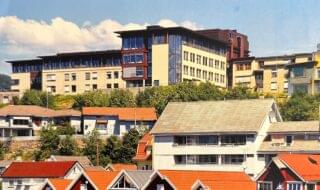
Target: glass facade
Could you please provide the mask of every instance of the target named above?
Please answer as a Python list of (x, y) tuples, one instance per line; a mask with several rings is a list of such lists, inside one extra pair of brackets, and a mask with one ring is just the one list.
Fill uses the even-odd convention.
[(181, 35), (171, 34), (169, 36), (169, 73), (169, 79), (168, 77), (169, 84), (174, 84), (181, 81), (182, 79), (182, 39)]
[(125, 49), (135, 49), (144, 48), (144, 39), (143, 37), (139, 37), (135, 36), (136, 37), (126, 37), (122, 38), (122, 48)]
[(144, 58), (143, 54), (131, 54), (127, 55), (123, 55), (123, 64), (138, 64), (143, 62), (143, 58)]
[(36, 72), (40, 72), (42, 70), (42, 66), (41, 62), (37, 62), (33, 63), (16, 63), (12, 64), (12, 73), (19, 73)]

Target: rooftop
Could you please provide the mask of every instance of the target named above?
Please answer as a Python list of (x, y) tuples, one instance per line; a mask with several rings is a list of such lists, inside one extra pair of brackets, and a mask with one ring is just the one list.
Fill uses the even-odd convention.
[(83, 167), (89, 167), (93, 166), (93, 165), (90, 160), (89, 160), (87, 156), (66, 156), (56, 155), (52, 155), (49, 159), (52, 161), (76, 161)]
[(139, 141), (137, 148), (136, 154), (133, 158), (134, 161), (143, 161), (148, 160), (151, 156), (151, 154), (147, 154), (147, 147), (152, 145), (152, 135), (150, 133), (146, 133)]
[(290, 121), (286, 122), (282, 122), (272, 123), (268, 131), (268, 133), (296, 133), (315, 132), (319, 133), (320, 125), (319, 121)]
[(118, 174), (120, 172), (116, 171), (115, 172), (111, 171), (86, 171), (86, 172), (88, 176), (92, 181), (97, 188), (100, 189), (107, 189), (107, 188), (113, 180)]
[(258, 152), (262, 152), (283, 153), (320, 153), (320, 142), (317, 140), (301, 140), (295, 139), (293, 143), (289, 146), (286, 146), (285, 142), (283, 141), (282, 143), (280, 142), (266, 141), (262, 142), (259, 148)]
[(7, 178), (57, 178), (64, 177), (68, 172), (77, 162), (75, 161), (65, 161), (61, 162), (14, 162), (3, 172), (2, 177)]
[(127, 174), (134, 180), (135, 184), (137, 184), (138, 185), (140, 189), (145, 185), (150, 178), (150, 177), (153, 173), (153, 171), (151, 170), (138, 170), (134, 171), (126, 171)]
[(107, 107), (83, 107), (82, 112), (83, 115), (88, 116), (118, 116), (119, 120), (132, 121), (136, 120), (143, 121), (153, 121), (157, 120), (157, 117), (155, 108), (127, 108)]
[(109, 168), (109, 171), (118, 171), (125, 170), (129, 171), (133, 170), (137, 170), (137, 166), (134, 164), (129, 164), (119, 163), (116, 163), (112, 164), (107, 164), (109, 165), (105, 168), (108, 170)]
[(67, 189), (68, 185), (72, 182), (72, 180), (66, 179), (55, 178), (53, 179), (49, 179), (48, 182), (52, 185), (55, 190), (63, 190)]
[[(272, 107), (275, 103), (273, 99), (252, 99), (250, 100), (238, 100), (216, 101), (183, 102), (169, 103), (151, 131), (151, 134), (173, 134), (177, 133), (181, 134), (194, 133), (238, 133), (242, 132), (251, 133), (257, 133), (260, 129), (262, 122), (272, 109)], [(281, 121), (280, 114), (279, 117)]]

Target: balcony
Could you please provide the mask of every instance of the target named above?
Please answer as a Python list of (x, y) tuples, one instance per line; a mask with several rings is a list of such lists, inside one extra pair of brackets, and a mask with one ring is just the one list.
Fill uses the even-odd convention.
[(301, 76), (297, 77), (290, 77), (289, 79), (289, 83), (294, 84), (307, 84), (311, 83), (311, 76)]

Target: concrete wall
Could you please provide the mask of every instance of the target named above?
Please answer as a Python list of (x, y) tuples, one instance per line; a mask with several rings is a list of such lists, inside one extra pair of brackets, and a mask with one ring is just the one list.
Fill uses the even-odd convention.
[(12, 73), (11, 75), (11, 79), (14, 80), (19, 80), (19, 84), (17, 85), (13, 85), (11, 86), (11, 90), (15, 91), (19, 91), (19, 92), (21, 96), (24, 92), (25, 91), (31, 88), (31, 86), (30, 73)]
[(152, 45), (152, 85), (154, 85), (154, 81), (157, 80), (159, 81), (159, 85), (162, 86), (168, 85), (169, 75), (168, 76), (169, 56), (169, 44), (159, 44), (155, 45)]

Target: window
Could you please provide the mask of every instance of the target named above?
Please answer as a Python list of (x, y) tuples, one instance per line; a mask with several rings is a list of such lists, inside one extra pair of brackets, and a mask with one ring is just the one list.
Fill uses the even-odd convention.
[(64, 87), (64, 91), (65, 93), (69, 93), (70, 91), (69, 85), (65, 85)]
[(209, 67), (213, 67), (213, 59), (211, 57), (209, 60)]
[(215, 73), (215, 82), (219, 82), (219, 74), (217, 73)]
[(72, 85), (71, 88), (72, 92), (75, 93), (77, 91), (76, 86), (77, 85)]
[(180, 165), (182, 165), (186, 164), (186, 156), (184, 155), (176, 155), (174, 156), (175, 164)]
[(76, 73), (72, 73), (71, 75), (72, 81), (75, 81), (76, 79)]
[(258, 190), (272, 190), (272, 182), (258, 182)]
[(120, 72), (116, 71), (114, 73), (114, 78), (117, 79), (119, 78), (119, 73)]
[(277, 90), (277, 82), (271, 82), (271, 84), (270, 89), (273, 90)]
[[(225, 70), (225, 62), (221, 62), (221, 70)], [(251, 68), (251, 65), (249, 64), (248, 63), (249, 69), (248, 70), (252, 69)]]
[(197, 78), (201, 78), (201, 70), (199, 69), (197, 69), (197, 73), (195, 74), (197, 74)]
[(237, 165), (241, 165), (245, 160), (245, 156), (243, 155), (222, 155), (222, 164), (225, 164), (230, 165), (228, 164)]
[(217, 164), (218, 162), (218, 160), (217, 155), (199, 155), (199, 162), (197, 163), (202, 164)]
[(184, 67), (184, 74), (187, 75), (188, 75), (188, 66), (184, 66), (183, 69)]
[(20, 119), (14, 119), (13, 122), (14, 125), (28, 125), (29, 123), (29, 121), (28, 120)]
[(92, 86), (92, 90), (97, 90), (98, 88), (97, 89), (97, 84), (93, 84)]
[(301, 190), (302, 188), (302, 183), (300, 182), (288, 182), (287, 186), (287, 190)]
[(204, 135), (196, 136), (198, 135), (195, 135), (191, 136), (174, 136), (174, 143), (177, 145), (218, 145), (218, 136), (214, 135)]
[(207, 71), (203, 71), (203, 72), (202, 76), (204, 80), (207, 80)]
[(157, 184), (157, 189), (155, 190), (165, 190), (164, 185), (165, 184)]
[(215, 68), (218, 69), (219, 69), (219, 64), (220, 66), (219, 61), (220, 60), (215, 60)]
[(209, 81), (213, 81), (213, 72), (209, 72)]
[(221, 145), (245, 145), (246, 143), (246, 135), (222, 135), (221, 138)]
[(70, 75), (68, 73), (64, 75), (65, 79), (65, 81), (69, 81), (70, 79)]
[(199, 55), (197, 55), (196, 62), (197, 64), (201, 64), (201, 56)]
[(203, 57), (203, 65), (206, 66), (208, 65), (207, 60), (208, 58), (207, 57)]
[(202, 135), (204, 136), (199, 136), (199, 144), (202, 145), (217, 145), (218, 143), (218, 136), (208, 135)]
[(85, 184), (80, 184), (80, 190), (87, 190), (87, 185)]
[(12, 79), (11, 81), (11, 85), (19, 85), (19, 79)]
[(108, 89), (112, 88), (112, 86), (109, 82), (106, 86), (107, 86), (107, 90)]
[(119, 84), (118, 83), (114, 83), (114, 88), (119, 88)]
[(187, 165), (185, 164), (192, 165), (197, 164), (202, 165), (206, 165), (210, 164), (210, 165), (214, 164), (218, 164), (218, 156), (216, 155), (176, 155), (174, 156), (175, 164), (178, 165)]
[(224, 83), (224, 75), (220, 75), (220, 82), (223, 83)]
[(276, 68), (272, 68), (271, 73), (271, 77), (273, 78), (277, 78), (277, 69)]
[(289, 135), (285, 137), (286, 146), (291, 146), (291, 145), (293, 141), (293, 136)]
[(195, 62), (195, 54), (194, 53), (190, 53), (190, 60), (191, 62)]
[(90, 84), (85, 84), (85, 91), (90, 91)]
[(159, 80), (154, 80), (153, 85), (155, 86), (159, 86), (160, 84)]
[(307, 184), (307, 186), (306, 190), (316, 190), (315, 185), (316, 184)]
[(92, 75), (92, 80), (97, 80), (98, 78), (97, 72), (93, 72)]
[(187, 61), (188, 61), (188, 59), (189, 53), (186, 51), (184, 51), (184, 60)]
[(91, 73), (87, 72), (85, 74), (85, 80), (90, 80), (90, 74)]
[(190, 68), (190, 76), (194, 77), (195, 75), (195, 68), (191, 67)]
[(112, 77), (112, 73), (111, 72), (107, 72), (107, 79), (111, 79)]
[(47, 88), (47, 92), (55, 93), (56, 91), (56, 86), (48, 86)]
[(292, 68), (292, 73), (293, 77), (303, 77), (304, 75), (304, 68), (302, 67), (296, 67)]
[(56, 75), (54, 74), (47, 74), (47, 81), (55, 81), (56, 79)]

